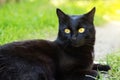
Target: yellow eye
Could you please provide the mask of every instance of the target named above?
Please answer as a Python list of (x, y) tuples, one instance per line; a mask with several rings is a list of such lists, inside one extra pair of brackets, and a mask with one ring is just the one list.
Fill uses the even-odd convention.
[(79, 28), (78, 31), (79, 33), (83, 33), (85, 30), (85, 28)]
[(68, 34), (71, 32), (70, 29), (65, 29), (64, 32)]

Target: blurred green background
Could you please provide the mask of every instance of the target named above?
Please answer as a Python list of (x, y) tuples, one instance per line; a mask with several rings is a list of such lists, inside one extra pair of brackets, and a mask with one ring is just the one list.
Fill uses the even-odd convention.
[(56, 13), (56, 8), (60, 8), (61, 9), (65, 12), (69, 14), (82, 14), (87, 12), (93, 8), (94, 7), (96, 7), (95, 24), (97, 26), (101, 25), (111, 20), (120, 20), (119, 16), (120, 14), (120, 7), (119, 0), (0, 0), (0, 44), (2, 44), (18, 40), (34, 39), (38, 38), (47, 39), (54, 39), (57, 34), (58, 27), (58, 23)]

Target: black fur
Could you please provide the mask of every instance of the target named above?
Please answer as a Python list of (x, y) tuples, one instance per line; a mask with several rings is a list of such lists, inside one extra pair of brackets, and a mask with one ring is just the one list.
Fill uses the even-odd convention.
[[(94, 52), (95, 34), (95, 30), (93, 22), (95, 10), (95, 8), (94, 7), (91, 11), (85, 14), (81, 15), (73, 15), (71, 16), (66, 14), (59, 9), (57, 9), (57, 14), (59, 21), (59, 30), (57, 39), (55, 41), (37, 40), (32, 40), (17, 42), (9, 43), (2, 46), (0, 46), (0, 80), (94, 80), (96, 79), (98, 75), (97, 70), (103, 70), (107, 71), (111, 68), (107, 65), (93, 64), (94, 56)], [(79, 33), (77, 32), (80, 27), (86, 28), (84, 33)], [(66, 34), (64, 31), (65, 28), (69, 28), (72, 32), (70, 34)]]
[(54, 46), (51, 42), (42, 40), (30, 40), (32, 41), (16, 42), (7, 44), (0, 47), (0, 80), (54, 80), (54, 76), (53, 76), (55, 69), (55, 65), (53, 61), (54, 56), (56, 56), (53, 54), (57, 54), (55, 52), (56, 49), (52, 46)]

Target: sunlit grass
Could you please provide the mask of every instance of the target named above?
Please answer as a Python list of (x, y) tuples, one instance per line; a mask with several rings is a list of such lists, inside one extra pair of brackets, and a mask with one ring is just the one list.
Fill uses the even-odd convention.
[(99, 80), (120, 80), (120, 51), (117, 51), (110, 54), (107, 54), (106, 58), (104, 59), (102, 59), (98, 62), (101, 64), (105, 64), (106, 66), (106, 64), (110, 66), (112, 68), (107, 72), (101, 72), (103, 73), (99, 72), (100, 78)]
[(110, 74), (109, 79), (110, 80), (120, 80), (120, 51), (118, 52), (116, 52), (108, 55), (107, 57), (108, 63), (111, 67), (111, 70), (109, 72), (109, 76)]
[[(53, 9), (54, 11), (51, 11), (52, 8), (49, 8), (48, 10), (48, 3), (45, 5), (39, 5), (36, 1), (34, 4), (30, 2), (26, 2), (28, 3), (13, 4), (15, 5), (11, 4), (7, 4), (1, 7), (0, 14), (1, 21), (0, 22), (0, 44), (7, 43), (13, 41), (19, 40), (32, 39), (40, 38), (45, 39), (43, 38), (50, 39), (48, 38), (52, 39), (53, 36), (56, 36), (57, 32), (57, 17), (54, 16), (56, 16), (55, 11), (55, 9)], [(44, 1), (43, 2), (44, 4)], [(47, 8), (46, 6), (47, 5)]]

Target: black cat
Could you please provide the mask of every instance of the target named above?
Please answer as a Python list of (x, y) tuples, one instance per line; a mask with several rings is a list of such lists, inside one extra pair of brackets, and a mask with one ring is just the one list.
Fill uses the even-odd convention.
[(59, 20), (59, 30), (57, 39), (55, 41), (39, 40), (32, 40), (17, 42), (9, 43), (2, 46), (0, 46), (0, 80), (95, 80), (98, 75), (97, 70), (103, 70), (107, 71), (111, 68), (107, 65), (93, 64), (94, 57), (94, 53), (95, 31), (93, 20), (95, 11), (94, 7), (91, 11), (85, 14), (81, 15), (75, 15), (71, 16), (66, 14), (59, 9), (57, 9), (57, 13)]
[(59, 60), (60, 60), (59, 67), (60, 67), (58, 73), (60, 77), (61, 74), (62, 78), (58, 77), (59, 79), (57, 80), (95, 80), (98, 75), (97, 70), (106, 71), (107, 71), (111, 68), (107, 65), (93, 64), (94, 56), (94, 52), (95, 34), (95, 28), (93, 23), (94, 17), (95, 9), (94, 7), (91, 11), (85, 14), (81, 15), (73, 15), (71, 16), (66, 14), (59, 9), (57, 9), (57, 13), (59, 20), (59, 31), (57, 40), (55, 42), (58, 46), (59, 44), (60, 51), (63, 51), (60, 53)]

